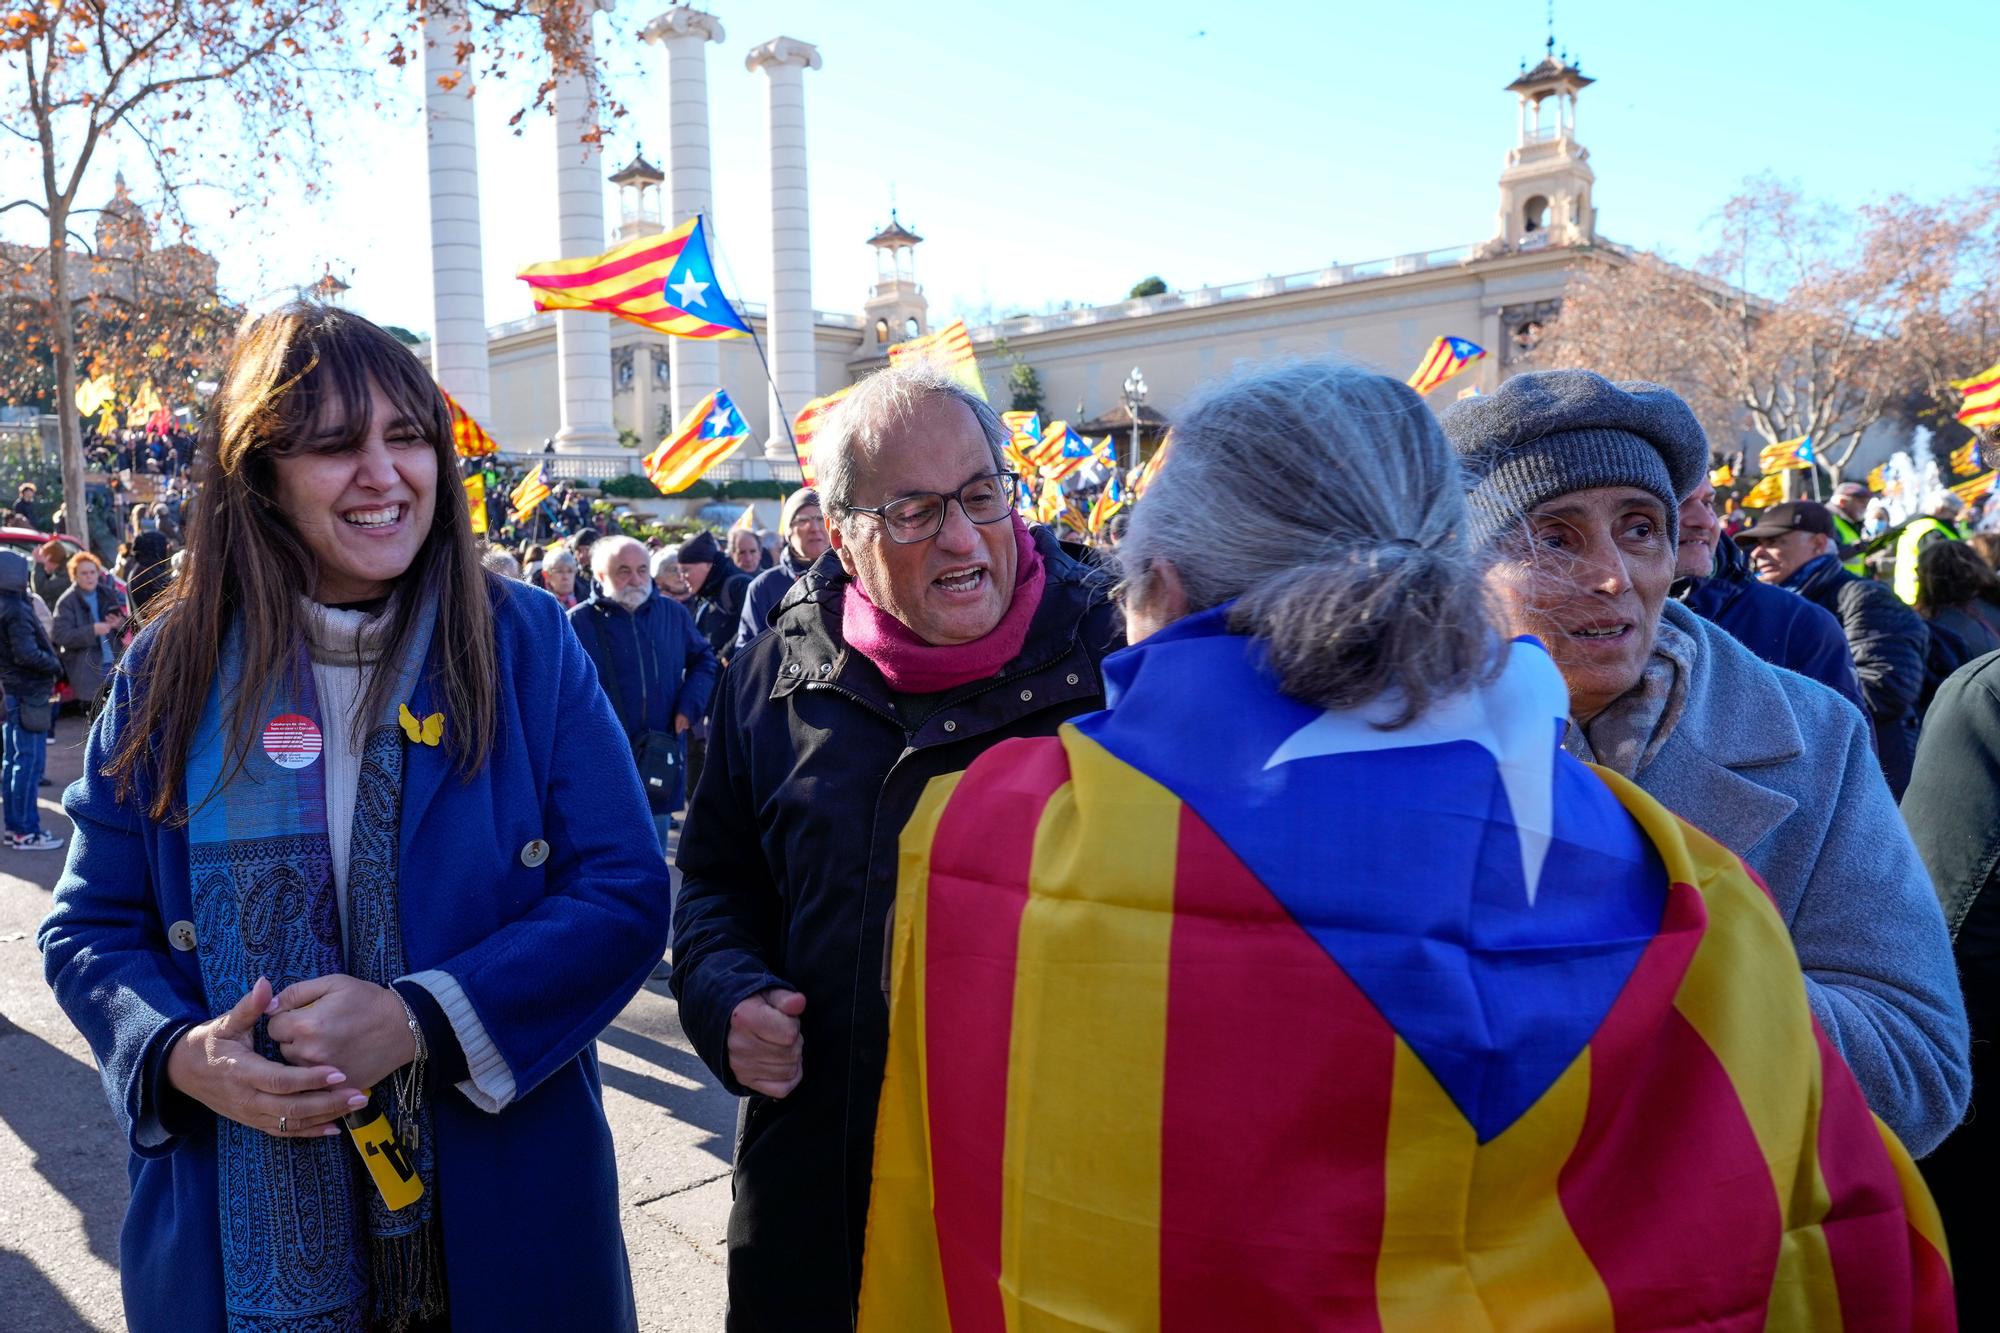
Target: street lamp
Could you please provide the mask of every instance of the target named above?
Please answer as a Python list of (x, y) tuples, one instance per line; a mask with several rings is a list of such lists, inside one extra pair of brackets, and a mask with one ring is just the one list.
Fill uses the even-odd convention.
[(1131, 438), (1128, 473), (1137, 469), (1139, 464), (1140, 410), (1144, 403), (1148, 390), (1142, 371), (1135, 366), (1123, 384), (1124, 399), (1131, 416)]

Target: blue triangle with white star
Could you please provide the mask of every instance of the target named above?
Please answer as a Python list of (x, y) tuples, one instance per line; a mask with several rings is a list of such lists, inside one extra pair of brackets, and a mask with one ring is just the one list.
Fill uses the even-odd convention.
[(698, 217), (664, 283), (664, 294), (669, 311), (746, 333), (751, 332), (722, 290), (715, 274), (706, 237), (705, 220)]

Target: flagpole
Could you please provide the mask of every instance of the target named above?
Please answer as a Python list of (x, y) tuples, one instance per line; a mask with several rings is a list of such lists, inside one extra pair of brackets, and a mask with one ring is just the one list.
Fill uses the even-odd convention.
[[(767, 380), (772, 402), (803, 476), (807, 470), (805, 461), (800, 453), (792, 427), (790, 415), (781, 398), (764, 349), (750, 319), (731, 302), (731, 306), (748, 332)], [(736, 290), (741, 290), (735, 279), (733, 268), (721, 253), (719, 243), (712, 233), (708, 233), (711, 252), (714, 258), (727, 269), (731, 287)], [(697, 212), (703, 232), (707, 233), (705, 214)]]

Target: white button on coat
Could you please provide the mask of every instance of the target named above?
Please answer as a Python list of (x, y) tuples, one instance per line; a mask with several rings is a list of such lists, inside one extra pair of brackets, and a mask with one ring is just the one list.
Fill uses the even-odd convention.
[(197, 944), (197, 938), (193, 922), (184, 919), (175, 922), (169, 927), (168, 934), (170, 942), (175, 949), (185, 952), (193, 951)]
[(525, 844), (520, 853), (520, 859), (525, 868), (538, 868), (546, 862), (550, 853), (550, 846), (545, 840), (535, 839)]

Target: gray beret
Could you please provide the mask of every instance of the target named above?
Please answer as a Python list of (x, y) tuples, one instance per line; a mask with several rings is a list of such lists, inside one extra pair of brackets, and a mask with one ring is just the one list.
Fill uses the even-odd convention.
[(1694, 491), (1707, 467), (1708, 447), (1704, 432), (1687, 404), (1668, 388), (1640, 381), (1614, 383), (1588, 370), (1550, 370), (1520, 374), (1507, 379), (1496, 393), (1456, 401), (1440, 416), (1444, 431), (1462, 461), (1477, 538), (1490, 538), (1512, 527), (1527, 511), (1559, 495), (1592, 488), (1629, 486), (1656, 494), (1666, 510), (1671, 539), (1676, 541), (1679, 500)]

